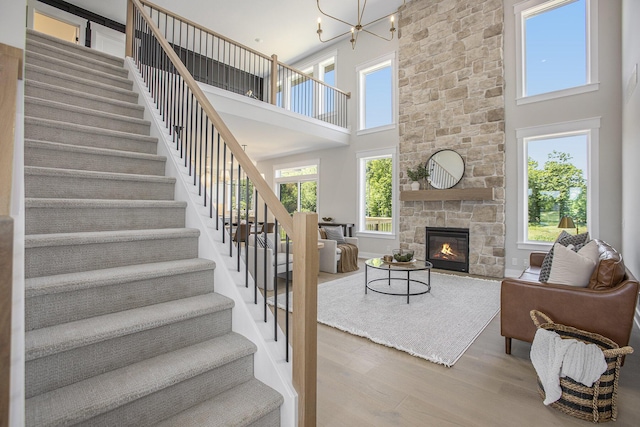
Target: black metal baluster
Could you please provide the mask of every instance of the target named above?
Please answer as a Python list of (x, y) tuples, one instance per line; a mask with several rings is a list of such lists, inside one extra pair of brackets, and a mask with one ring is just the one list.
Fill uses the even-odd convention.
[[(238, 189), (236, 199), (237, 197), (238, 222), (238, 226), (242, 228), (242, 222), (240, 218), (241, 210), (241, 166), (238, 160), (237, 175), (237, 185)], [(240, 236), (242, 236), (242, 230), (240, 230), (240, 234), (237, 234), (236, 242), (237, 246), (237, 271), (240, 272), (240, 247), (241, 243)], [(245, 208), (245, 235), (249, 233), (249, 228), (248, 216)]]
[[(268, 238), (267, 215), (267, 210), (268, 208), (266, 203), (264, 203), (263, 226), (263, 234), (265, 245), (264, 244), (263, 269), (263, 273), (264, 278), (263, 285), (263, 294), (264, 318), (264, 322), (268, 321), (267, 320), (267, 305), (266, 301), (267, 297), (267, 270), (268, 262), (272, 262), (268, 258)], [(276, 254), (274, 246), (274, 272), (277, 272), (277, 261)]]
[[(234, 218), (233, 211), (234, 209), (233, 200), (235, 192), (233, 179), (234, 161), (234, 155), (232, 151), (230, 151), (230, 160), (229, 175), (230, 179), (229, 188), (229, 200), (230, 222), (229, 256), (232, 256), (233, 242), (231, 236), (233, 236), (233, 224)], [(237, 213), (235, 217), (237, 222), (237, 226), (239, 226), (239, 218)], [(238, 231), (236, 227), (236, 232)]]
[[(251, 233), (251, 228), (249, 228), (245, 236), (245, 287), (248, 288), (248, 271), (249, 271), (248, 267), (249, 263), (248, 256), (249, 241), (249, 237)], [(245, 182), (246, 204), (247, 218), (247, 222), (249, 222), (249, 210), (250, 188), (249, 183), (250, 185), (249, 177), (245, 174)], [(257, 222), (255, 218), (255, 213), (253, 222), (257, 228)], [(254, 246), (255, 244), (255, 238), (254, 240)]]
[[(254, 241), (254, 304), (257, 304), (257, 295), (258, 283), (257, 262), (257, 258), (258, 254), (257, 249), (258, 244), (257, 239), (257, 232)], [(255, 199), (256, 203), (255, 210), (255, 218), (257, 223), (259, 214), (259, 210), (257, 204), (258, 196), (258, 192), (259, 191), (255, 190)]]
[[(222, 243), (225, 243), (225, 231), (224, 226), (226, 226), (226, 186), (226, 152), (227, 148), (225, 143), (223, 149), (223, 176), (222, 183), (223, 181), (222, 193), (223, 191), (222, 198), (222, 220), (223, 226), (222, 239)], [(218, 133), (219, 143), (220, 145), (220, 136)]]
[[(220, 158), (220, 135), (218, 132), (217, 137), (217, 143), (216, 166), (216, 206), (215, 210), (216, 214), (216, 230), (220, 229), (219, 228), (219, 207), (220, 203), (219, 192), (220, 187), (219, 182), (219, 178), (220, 164), (219, 166)], [(212, 127), (212, 136), (215, 129), (216, 128)]]
[[(289, 285), (289, 279), (288, 274), (285, 281), (285, 300), (286, 298), (285, 307), (285, 327), (286, 343), (285, 348), (286, 356), (285, 358), (288, 363), (289, 361), (289, 347), (288, 343), (290, 342), (289, 337), (289, 320), (290, 316), (289, 309), (290, 300)], [(288, 234), (286, 236), (286, 252), (287, 262), (290, 255), (290, 242)]]

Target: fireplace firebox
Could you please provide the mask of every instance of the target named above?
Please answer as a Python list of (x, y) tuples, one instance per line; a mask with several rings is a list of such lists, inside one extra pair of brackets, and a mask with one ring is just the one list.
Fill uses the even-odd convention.
[(433, 264), (434, 268), (464, 272), (469, 272), (469, 229), (455, 228), (431, 227), (426, 227), (426, 259)]

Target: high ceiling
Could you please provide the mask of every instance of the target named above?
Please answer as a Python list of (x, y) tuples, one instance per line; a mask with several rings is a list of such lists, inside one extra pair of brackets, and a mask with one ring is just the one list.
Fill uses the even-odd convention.
[[(317, 40), (317, 18), (321, 16), (317, 6), (317, 0), (154, 0), (155, 3), (227, 37), (267, 55), (277, 54), (279, 61), (291, 63), (327, 46)], [(325, 12), (355, 24), (358, 4), (366, 3), (363, 24), (395, 11), (404, 2), (401, 0), (319, 0), (322, 8)], [(126, 0), (65, 0), (68, 2), (100, 14), (116, 21), (124, 23), (126, 14)], [(323, 36), (327, 39), (349, 30), (348, 26), (328, 18), (322, 17)]]

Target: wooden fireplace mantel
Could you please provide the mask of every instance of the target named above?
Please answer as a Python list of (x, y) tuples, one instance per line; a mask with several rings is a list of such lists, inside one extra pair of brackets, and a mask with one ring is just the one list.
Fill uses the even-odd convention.
[(435, 201), (458, 200), (464, 200), (468, 201), (473, 200), (494, 200), (494, 192), (493, 188), (467, 188), (463, 189), (453, 189), (439, 190), (435, 189), (429, 190), (401, 191), (400, 196), (400, 201)]

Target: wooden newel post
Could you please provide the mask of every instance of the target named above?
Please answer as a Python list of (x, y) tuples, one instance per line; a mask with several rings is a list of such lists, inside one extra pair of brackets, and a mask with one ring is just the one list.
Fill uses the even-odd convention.
[(293, 384), (298, 394), (298, 425), (302, 427), (316, 427), (317, 364), (317, 278), (319, 266), (319, 256), (317, 243), (318, 237), (318, 217), (316, 213), (295, 213), (293, 219), (294, 225), (293, 296)]
[(133, 23), (134, 15), (134, 9), (132, 0), (127, 0), (126, 30), (125, 31), (126, 40), (125, 49), (125, 57), (133, 57), (133, 37), (134, 27)]

